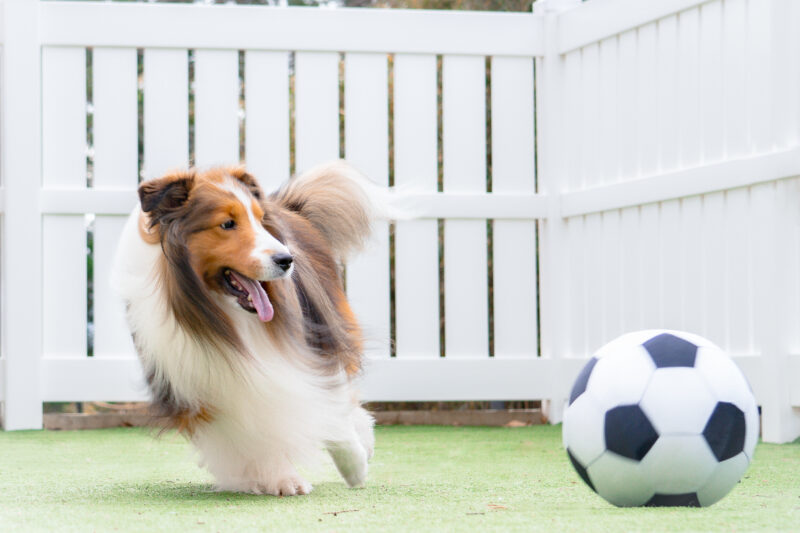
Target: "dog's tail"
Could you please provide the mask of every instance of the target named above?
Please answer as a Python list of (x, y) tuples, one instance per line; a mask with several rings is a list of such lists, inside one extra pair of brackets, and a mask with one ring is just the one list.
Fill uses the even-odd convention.
[(373, 221), (406, 218), (401, 210), (393, 207), (389, 190), (375, 184), (345, 161), (338, 160), (319, 165), (292, 179), (272, 195), (272, 199), (288, 209), (298, 213), (310, 221), (323, 235), (330, 244), (337, 259), (344, 260), (350, 254), (359, 250), (369, 240)]

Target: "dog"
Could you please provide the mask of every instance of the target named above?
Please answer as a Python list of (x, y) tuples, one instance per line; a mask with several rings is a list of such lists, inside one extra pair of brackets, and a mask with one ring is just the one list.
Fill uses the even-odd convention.
[(373, 418), (361, 406), (354, 382), (362, 363), (362, 334), (344, 293), (341, 264), (369, 239), (372, 223), (386, 212), (386, 189), (376, 186), (342, 160), (315, 168), (291, 180), (271, 195), (265, 195), (255, 178), (241, 166), (179, 171), (140, 184), (138, 204), (127, 221), (117, 249), (112, 284), (126, 304), (126, 316), (152, 397), (153, 412), (162, 425), (185, 434), (199, 451), (200, 463), (214, 475), (218, 490), (285, 496), (308, 494), (313, 488), (296, 470), (326, 449), (349, 487), (363, 486), (374, 447)]

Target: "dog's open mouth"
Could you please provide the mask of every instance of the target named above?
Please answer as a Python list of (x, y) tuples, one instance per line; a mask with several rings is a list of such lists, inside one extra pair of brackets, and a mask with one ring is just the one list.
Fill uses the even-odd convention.
[(230, 269), (225, 269), (223, 272), (224, 288), (232, 295), (237, 298), (237, 302), (241, 307), (247, 311), (256, 313), (262, 322), (269, 322), (274, 316), (274, 309), (270, 301), (262, 282), (250, 278)]

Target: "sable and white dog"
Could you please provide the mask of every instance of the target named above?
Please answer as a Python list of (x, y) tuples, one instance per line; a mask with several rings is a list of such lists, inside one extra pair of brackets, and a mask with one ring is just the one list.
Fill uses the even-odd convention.
[(381, 215), (383, 191), (342, 161), (314, 168), (267, 197), (243, 167), (180, 171), (140, 184), (140, 203), (129, 218), (119, 245), (112, 282), (126, 303), (128, 323), (147, 378), (158, 418), (187, 435), (200, 452), (201, 462), (215, 476), (217, 489), (277, 495), (307, 494), (313, 487), (294, 469), (326, 448), (349, 487), (363, 485), (374, 444), (372, 417), (360, 406), (352, 381), (361, 366), (361, 332), (343, 292), (340, 264), (368, 238), (372, 220)]

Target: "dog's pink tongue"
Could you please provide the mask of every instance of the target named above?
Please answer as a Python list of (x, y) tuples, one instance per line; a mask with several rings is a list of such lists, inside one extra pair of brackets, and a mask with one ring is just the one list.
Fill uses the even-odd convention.
[(274, 316), (274, 309), (266, 292), (260, 282), (251, 279), (245, 276), (232, 271), (231, 274), (235, 277), (237, 281), (249, 294), (261, 322), (268, 322), (272, 320)]

